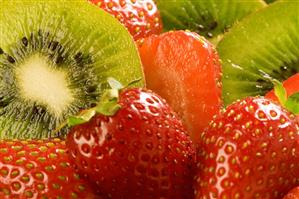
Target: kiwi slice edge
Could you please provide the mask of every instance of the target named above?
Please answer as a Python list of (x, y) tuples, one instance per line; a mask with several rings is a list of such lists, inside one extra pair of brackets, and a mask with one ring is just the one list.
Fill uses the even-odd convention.
[(182, 0), (157, 0), (157, 4), (160, 11), (165, 31), (172, 30), (183, 30), (187, 29), (198, 33), (201, 35), (206, 37), (215, 44), (222, 38), (222, 34), (228, 31), (228, 29), (244, 17), (253, 12), (257, 10), (266, 6), (266, 3), (262, 0), (243, 1), (235, 0), (212, 0), (204, 1)]
[(273, 88), (272, 79), (282, 81), (286, 79), (299, 71), (299, 47), (295, 45), (299, 42), (299, 20), (298, 16), (299, 10), (299, 4), (291, 1), (278, 1), (261, 10), (247, 17), (241, 22), (231, 29), (218, 44), (217, 49), (222, 60), (223, 72), (223, 96), (225, 104), (229, 104), (238, 99), (250, 96), (263, 95)]

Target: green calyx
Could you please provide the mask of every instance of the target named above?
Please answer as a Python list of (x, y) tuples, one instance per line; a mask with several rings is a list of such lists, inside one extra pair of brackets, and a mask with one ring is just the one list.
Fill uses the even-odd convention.
[(293, 94), (288, 97), (287, 98), (287, 93), (284, 87), (281, 82), (277, 81), (278, 80), (273, 80), (274, 88), (275, 95), (276, 95), (281, 105), (285, 108), (291, 112), (295, 114), (299, 114), (299, 92)]
[(119, 93), (124, 87), (121, 83), (116, 80), (112, 78), (108, 78), (107, 81), (111, 89), (107, 89), (103, 94), (99, 102), (95, 107), (85, 110), (81, 111), (78, 115), (69, 117), (67, 122), (70, 127), (84, 123), (88, 122), (94, 116), (98, 113), (107, 116), (112, 116), (116, 114), (116, 112), (122, 107), (118, 104), (119, 94)]
[(105, 91), (102, 96), (99, 102), (95, 107), (85, 110), (81, 111), (78, 115), (69, 117), (67, 123), (70, 127), (88, 122), (93, 117), (97, 114), (101, 114), (107, 116), (112, 116), (116, 114), (117, 112), (121, 107), (118, 103), (119, 99), (119, 94), (121, 90), (130, 86), (140, 81), (142, 79), (138, 79), (131, 81), (128, 85), (124, 86), (119, 82), (113, 78), (108, 78), (107, 81), (110, 88)]

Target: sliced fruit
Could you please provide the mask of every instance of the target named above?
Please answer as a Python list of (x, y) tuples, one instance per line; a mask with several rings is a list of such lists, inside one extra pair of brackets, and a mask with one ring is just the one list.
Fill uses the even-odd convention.
[(192, 137), (196, 140), (204, 128), (207, 126), (213, 115), (219, 111), (222, 105), (221, 94), (221, 68), (218, 55), (212, 44), (202, 37), (195, 33), (180, 31), (175, 31), (162, 34), (159, 36), (153, 36), (146, 39), (139, 49), (144, 69), (147, 87), (162, 96), (180, 116)]
[[(75, 163), (82, 174), (87, 175), (97, 184), (98, 190), (105, 198), (120, 199), (118, 198), (129, 199), (142, 198), (147, 199), (162, 198), (173, 199), (194, 198), (193, 183), (195, 172), (195, 149), (180, 120), (172, 110), (160, 96), (144, 89), (138, 88), (124, 90), (120, 93), (118, 102), (121, 108), (114, 114), (109, 114), (105, 111), (109, 106), (105, 103), (97, 105), (95, 112), (99, 112), (87, 122), (73, 127), (67, 137), (67, 146), (70, 152), (70, 158)], [(82, 120), (82, 115), (76, 119)]]
[(275, 2), (277, 0), (265, 0), (265, 2), (269, 4)]
[(152, 0), (88, 0), (97, 5), (117, 18), (121, 23), (125, 25), (135, 40), (141, 39), (146, 37), (152, 34), (157, 34), (161, 33), (162, 29), (162, 23), (161, 19), (160, 14), (154, 1)]
[(0, 140), (0, 195), (2, 199), (24, 198), (72, 198), (93, 199), (98, 198), (93, 190), (92, 186), (86, 180), (82, 179), (70, 163), (69, 160), (64, 141), (57, 139), (52, 140), (22, 140)]
[(217, 37), (222, 35), (225, 32), (235, 23), (240, 20), (247, 15), (267, 5), (261, 0), (242, 1), (238, 0), (207, 0), (201, 1), (179, 0), (158, 0), (157, 4), (161, 14), (165, 30), (185, 30), (187, 29), (198, 33), (203, 36), (218, 41)]
[(235, 100), (249, 96), (263, 95), (273, 88), (272, 79), (282, 81), (299, 72), (299, 48), (297, 44), (299, 41), (299, 20), (298, 16), (299, 10), (299, 3), (292, 1), (279, 1), (249, 16), (232, 29), (223, 39), (217, 47), (220, 57), (223, 62), (223, 95), (225, 103), (228, 104)]
[[(0, 139), (7, 138), (35, 138), (54, 137), (64, 134), (66, 130), (57, 133), (53, 132), (68, 116), (76, 113), (81, 109), (89, 107), (97, 102), (102, 93), (107, 77), (114, 77), (124, 84), (127, 84), (133, 80), (143, 77), (140, 59), (134, 43), (127, 31), (116, 19), (95, 6), (82, 1), (71, 1), (57, 0), (40, 3), (32, 0), (18, 2), (4, 1), (1, 6), (0, 28), (1, 32), (0, 49)], [(136, 85), (142, 86), (142, 80)]]
[(255, 198), (272, 199), (280, 199), (291, 189), (299, 185), (298, 177), (299, 175), (299, 122), (295, 116), (279, 105), (267, 99), (263, 98), (248, 97), (229, 106), (224, 113), (219, 113), (211, 123), (209, 128), (202, 135), (198, 149), (198, 156), (197, 199), (208, 198), (234, 198), (251, 199)]

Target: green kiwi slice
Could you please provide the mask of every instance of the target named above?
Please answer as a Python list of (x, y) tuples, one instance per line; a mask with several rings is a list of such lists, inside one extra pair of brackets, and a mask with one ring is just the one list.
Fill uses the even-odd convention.
[(80, 110), (94, 106), (98, 101), (103, 91), (107, 86), (106, 80), (109, 76), (126, 85), (137, 79), (142, 79), (131, 86), (143, 86), (144, 82), (141, 64), (137, 49), (131, 37), (125, 28), (112, 16), (85, 1), (54, 0), (46, 1), (27, 0), (23, 1), (5, 1), (1, 2), (0, 25), (0, 139), (7, 138), (45, 138), (62, 136), (67, 132), (67, 128), (55, 133), (55, 131), (70, 115), (77, 114)]
[(248, 1), (236, 0), (157, 0), (157, 4), (159, 9), (160, 10), (164, 28), (166, 30), (183, 30), (187, 29), (191, 31), (195, 31), (201, 35), (206, 37), (213, 41), (217, 42), (223, 33), (227, 31), (233, 24), (240, 20), (245, 16), (267, 5), (263, 0), (252, 0)]
[(277, 0), (265, 0), (265, 2), (269, 4), (275, 2)]
[(299, 71), (299, 14), (299, 3), (292, 1), (278, 1), (246, 18), (225, 35), (222, 41), (218, 45), (217, 49), (222, 60), (223, 72), (223, 95), (225, 103), (228, 104), (235, 100), (249, 96), (263, 95), (273, 87), (272, 80), (274, 79), (282, 81)]

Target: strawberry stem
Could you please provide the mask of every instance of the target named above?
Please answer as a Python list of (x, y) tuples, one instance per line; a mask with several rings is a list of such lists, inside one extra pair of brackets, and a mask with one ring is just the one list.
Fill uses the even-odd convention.
[(119, 94), (119, 93), (124, 87), (121, 83), (114, 79), (109, 77), (107, 81), (110, 87), (110, 89), (105, 90), (99, 102), (95, 107), (85, 110), (84, 110), (78, 114), (79, 115), (69, 117), (69, 118), (67, 122), (70, 127), (84, 123), (88, 122), (94, 116), (98, 113), (107, 116), (112, 116), (116, 114), (116, 112), (122, 107), (118, 104)]
[(295, 114), (299, 114), (299, 92), (295, 93), (288, 97), (287, 94), (287, 93), (282, 83), (276, 80), (273, 80), (274, 88), (274, 92), (279, 101), (281, 105), (289, 111)]
[(112, 116), (116, 114), (116, 113), (121, 107), (118, 103), (120, 91), (136, 83), (142, 79), (143, 78), (136, 79), (124, 86), (119, 82), (113, 78), (110, 77), (106, 79), (110, 88), (110, 89), (105, 90), (99, 102), (95, 107), (81, 111), (78, 115), (72, 116), (69, 117), (66, 122), (62, 123), (54, 132), (57, 133), (66, 126), (68, 125), (70, 127), (88, 122), (94, 116), (98, 113), (107, 116)]
[(285, 106), (285, 104), (287, 100), (287, 94), (285, 89), (282, 83), (277, 80), (273, 80), (272, 82), (274, 85), (274, 92), (280, 103), (284, 108)]

